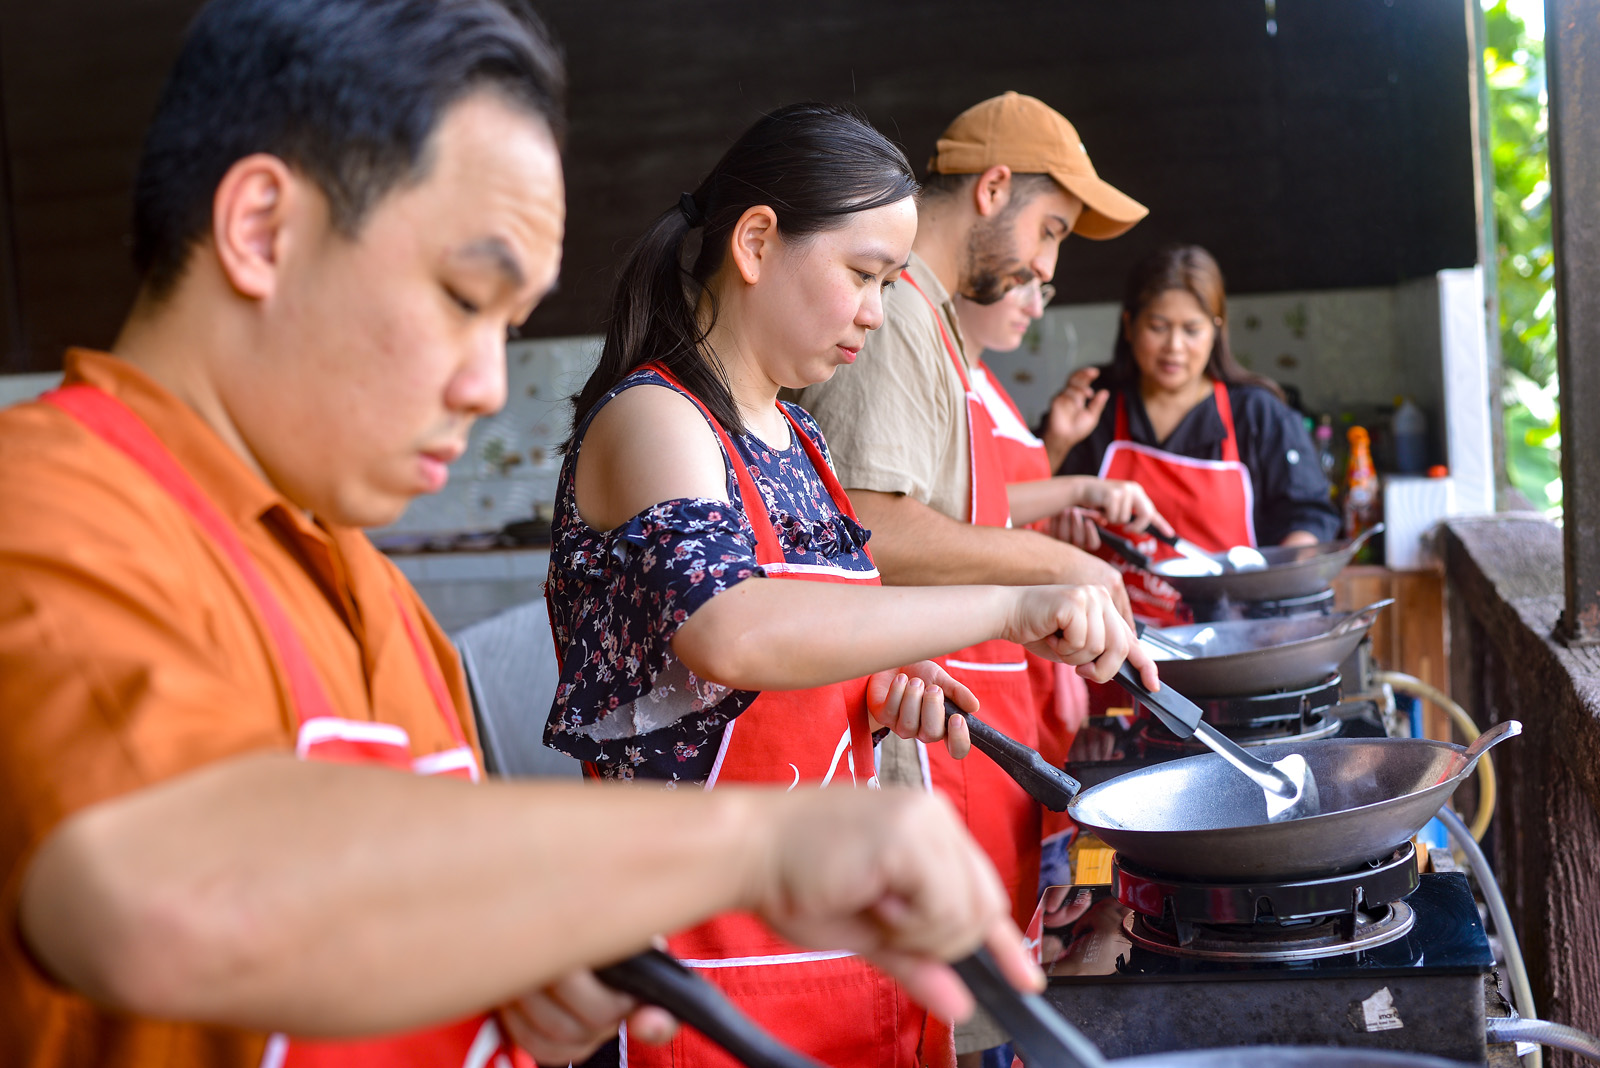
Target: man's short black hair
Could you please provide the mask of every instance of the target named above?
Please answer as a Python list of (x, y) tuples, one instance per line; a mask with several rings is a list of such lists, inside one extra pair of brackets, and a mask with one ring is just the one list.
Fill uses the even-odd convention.
[(565, 79), (562, 61), (538, 19), (517, 0), (211, 0), (192, 22), (145, 139), (134, 188), (134, 258), (147, 295), (160, 299), (179, 279), (193, 246), (210, 234), (215, 189), (235, 161), (258, 152), (275, 155), (313, 180), (328, 198), (334, 228), (353, 237), (375, 203), (395, 187), (423, 177), (429, 140), (446, 109), (465, 95), (485, 87), (547, 122), (558, 140), (562, 136)]

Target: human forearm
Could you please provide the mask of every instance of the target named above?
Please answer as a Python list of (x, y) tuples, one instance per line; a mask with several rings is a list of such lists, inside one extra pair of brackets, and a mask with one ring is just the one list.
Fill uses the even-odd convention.
[(695, 674), (738, 689), (800, 689), (862, 677), (884, 669), (913, 663), (1004, 635), (1010, 630), (1019, 592), (993, 586), (889, 587), (749, 579), (703, 604), (673, 636), (673, 653)]
[(470, 1013), (578, 967), (617, 958), (643, 947), (652, 933), (675, 929), (724, 908), (754, 904), (757, 871), (770, 847), (749, 798), (737, 794), (666, 796), (571, 785), (485, 784), (419, 779), (382, 770), (304, 763), (280, 756), (254, 756), (228, 762), (78, 814), (52, 836), (29, 869), (22, 927), (33, 950), (60, 978), (94, 998), (136, 1013), (317, 1034), (351, 1034), (403, 1028)]
[[(1088, 476), (1059, 476), (1051, 478), (1008, 484), (1007, 489), (1009, 507), (1013, 523), (1020, 526), (1053, 516), (1067, 509), (1085, 504), (1086, 484), (1096, 481)], [(1059, 461), (1054, 461), (1052, 468), (1059, 465)]]
[(913, 499), (900, 495), (855, 491), (851, 496), (862, 521), (873, 533), (871, 548), (885, 583), (897, 585), (935, 585), (957, 583), (994, 583), (1004, 585), (1055, 583), (1121, 584), (1116, 572), (1102, 561), (1074, 547), (1034, 531), (982, 526), (956, 521)]
[(1068, 454), (1078, 441), (1047, 429), (1042, 439), (1050, 465), (1051, 471), (1059, 471)]

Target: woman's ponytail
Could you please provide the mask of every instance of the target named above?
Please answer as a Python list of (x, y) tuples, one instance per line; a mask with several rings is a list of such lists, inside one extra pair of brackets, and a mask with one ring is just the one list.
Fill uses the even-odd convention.
[[(743, 432), (743, 422), (722, 369), (703, 344), (717, 312), (708, 284), (726, 257), (733, 228), (750, 206), (767, 205), (775, 211), (779, 232), (796, 240), (843, 225), (849, 215), (903, 200), (919, 190), (905, 155), (862, 119), (844, 107), (797, 103), (765, 115), (737, 140), (693, 194), (686, 194), (655, 220), (629, 252), (618, 276), (599, 365), (573, 401), (573, 429), (562, 449), (574, 449), (579, 428), (602, 398), (642, 365), (659, 361), (732, 433)], [(704, 227), (692, 265), (685, 266), (689, 235)]]

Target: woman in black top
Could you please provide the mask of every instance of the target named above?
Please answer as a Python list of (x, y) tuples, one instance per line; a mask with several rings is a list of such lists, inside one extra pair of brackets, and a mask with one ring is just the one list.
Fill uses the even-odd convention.
[[(1165, 247), (1140, 263), (1130, 275), (1125, 292), (1119, 334), (1110, 365), (1077, 371), (1051, 406), (1044, 436), (1053, 456), (1066, 455), (1057, 473), (1100, 475), (1118, 438), (1149, 458), (1170, 455), (1179, 485), (1192, 477), (1181, 464), (1223, 460), (1233, 453), (1248, 473), (1245, 492), (1220, 505), (1208, 495), (1184, 511), (1158, 499), (1157, 505), (1181, 535), (1210, 526), (1252, 531), (1251, 542), (1261, 545), (1300, 545), (1332, 540), (1341, 524), (1301, 415), (1286, 405), (1281, 389), (1268, 379), (1242, 369), (1233, 358), (1228, 342), (1225, 292), (1220, 267), (1205, 249), (1193, 245)], [(1245, 515), (1217, 515), (1218, 509), (1236, 510), (1239, 499), (1252, 501)]]

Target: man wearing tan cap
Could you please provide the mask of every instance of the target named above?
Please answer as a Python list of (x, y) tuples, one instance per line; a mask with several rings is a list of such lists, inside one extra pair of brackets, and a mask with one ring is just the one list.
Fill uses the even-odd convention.
[[(938, 141), (919, 208), (919, 227), (908, 269), (884, 300), (884, 324), (870, 335), (857, 362), (799, 397), (827, 434), (838, 475), (867, 527), (882, 580), (895, 584), (966, 584), (1099, 583), (1111, 589), (1129, 615), (1120, 575), (1111, 565), (1043, 533), (1014, 527), (1094, 500), (1083, 499), (1084, 483), (1055, 478), (1010, 490), (996, 407), (977, 353), (964, 348), (952, 295), (982, 304), (996, 303), (1015, 287), (1052, 278), (1061, 244), (1072, 231), (1097, 240), (1119, 236), (1148, 211), (1098, 177), (1072, 124), (1038, 99), (1008, 92), (961, 113)], [(908, 742), (882, 749), (884, 782), (923, 782), (949, 795), (1009, 886), (1015, 917), (1026, 926), (1037, 900), (1041, 808), (989, 760), (955, 762)], [(1046, 707), (1020, 646), (991, 641), (940, 660), (978, 695), (984, 720), (1025, 744), (1038, 744), (1040, 712)], [(1005, 1042), (1003, 1031), (982, 1025), (957, 1031), (957, 1050), (977, 1064), (977, 1053)]]

